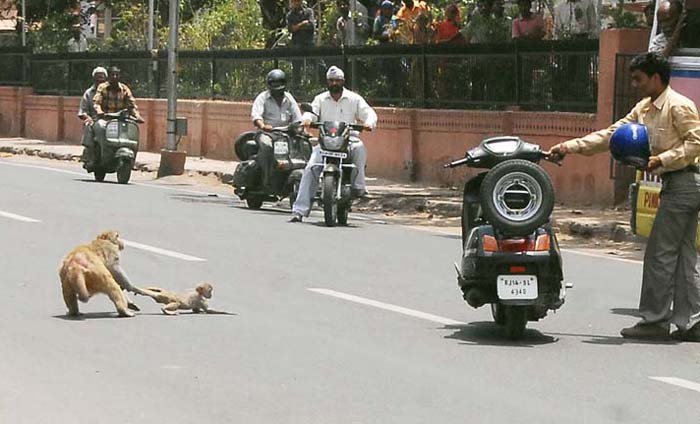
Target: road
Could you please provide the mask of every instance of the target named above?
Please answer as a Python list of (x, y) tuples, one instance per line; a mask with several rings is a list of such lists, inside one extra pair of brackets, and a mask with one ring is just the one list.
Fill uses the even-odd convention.
[[(697, 423), (700, 409), (700, 345), (689, 343), (642, 343), (622, 340), (618, 330), (634, 323), (642, 264), (568, 251), (564, 255), (566, 280), (574, 284), (561, 311), (530, 324), (522, 342), (507, 341), (492, 322), (487, 308), (473, 310), (461, 300), (452, 265), (459, 257), (459, 237), (389, 225), (356, 215), (348, 228), (324, 228), (319, 214), (301, 224), (288, 224), (286, 212), (270, 209), (252, 212), (227, 195), (211, 196), (214, 188), (143, 181), (125, 185), (92, 182), (78, 165), (22, 158), (0, 159), (0, 266), (2, 282), (0, 340), (0, 423), (187, 423), (196, 421), (220, 423)], [(112, 304), (101, 295), (80, 306), (86, 317), (82, 320), (66, 319), (57, 272), (62, 255), (106, 229), (117, 229), (128, 242), (121, 262), (134, 283), (183, 290), (207, 280), (215, 286), (211, 306), (236, 313), (229, 316), (184, 314), (166, 317), (150, 299), (135, 297), (142, 310), (134, 319), (116, 318)]]

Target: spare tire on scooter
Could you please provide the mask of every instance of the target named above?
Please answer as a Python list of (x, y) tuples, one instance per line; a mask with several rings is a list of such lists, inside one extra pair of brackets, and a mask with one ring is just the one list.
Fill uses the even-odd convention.
[(258, 145), (256, 139), (257, 131), (248, 131), (239, 135), (239, 137), (235, 140), (234, 145), (234, 151), (236, 155), (240, 161), (245, 161), (249, 159), (253, 156), (257, 154), (258, 150)]
[(548, 221), (554, 206), (554, 190), (550, 177), (539, 165), (525, 160), (515, 159), (505, 161), (492, 168), (485, 176), (480, 188), (480, 199), (484, 216), (494, 227), (507, 236), (522, 236), (530, 234), (540, 226)]

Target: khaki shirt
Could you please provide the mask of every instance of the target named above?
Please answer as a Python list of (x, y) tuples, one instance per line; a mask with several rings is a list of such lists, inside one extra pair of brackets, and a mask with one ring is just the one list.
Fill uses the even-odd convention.
[(117, 88), (113, 90), (109, 82), (104, 82), (97, 87), (96, 92), (93, 98), (93, 106), (97, 114), (118, 112), (123, 109), (127, 109), (134, 115), (138, 114), (135, 100), (129, 87), (119, 81)]
[(646, 125), (650, 139), (651, 154), (660, 158), (662, 165), (653, 172), (659, 174), (684, 168), (694, 163), (700, 154), (700, 123), (696, 106), (693, 101), (677, 93), (669, 85), (653, 103), (650, 98), (646, 98), (637, 103), (628, 115), (616, 122), (606, 129), (595, 132), (581, 138), (572, 139), (564, 143), (564, 147), (571, 152), (589, 155), (606, 151), (609, 147), (609, 141), (615, 129), (626, 123), (635, 122)]

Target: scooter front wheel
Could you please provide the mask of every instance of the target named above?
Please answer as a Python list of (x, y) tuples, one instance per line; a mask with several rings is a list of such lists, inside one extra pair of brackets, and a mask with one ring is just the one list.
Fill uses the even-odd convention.
[(129, 182), (132, 170), (132, 162), (127, 160), (123, 162), (120, 166), (117, 171), (117, 179), (118, 183), (122, 184), (126, 184)]
[(336, 178), (334, 174), (323, 175), (323, 183), (322, 198), (324, 213), (324, 220), (327, 227), (335, 227), (338, 217), (338, 207), (335, 195), (336, 189)]
[(104, 181), (106, 174), (106, 172), (101, 170), (96, 170), (93, 172), (94, 174), (95, 181), (101, 182)]

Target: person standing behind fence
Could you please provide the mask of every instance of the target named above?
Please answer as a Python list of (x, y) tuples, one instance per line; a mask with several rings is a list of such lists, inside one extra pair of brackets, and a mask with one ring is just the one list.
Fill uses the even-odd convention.
[[(346, 46), (357, 45), (365, 45), (369, 34), (368, 21), (368, 13), (367, 9), (363, 4), (356, 0), (338, 0), (337, 5), (340, 16), (336, 22), (336, 40), (338, 45)], [(350, 16), (350, 2), (354, 2), (355, 11), (354, 16)], [(354, 40), (351, 39), (353, 30), (354, 30)]]
[(519, 17), (513, 20), (512, 25), (512, 30), (511, 35), (513, 39), (541, 40), (545, 34), (543, 17), (539, 14), (533, 14), (531, 10), (532, 6), (532, 0), (518, 0)]
[(592, 0), (567, 0), (556, 7), (554, 15), (555, 30), (555, 34), (558, 39), (587, 38), (594, 38), (596, 34), (597, 24), (597, 19), (595, 6)]
[[(301, 0), (290, 0), (290, 10), (286, 16), (287, 27), (291, 35), (291, 41), (290, 45), (293, 47), (313, 47), (314, 43), (315, 25), (315, 20), (312, 8), (304, 7)], [(300, 84), (304, 70), (304, 59), (293, 59), (292, 64), (291, 86), (292, 91), (299, 89)]]
[(92, 71), (92, 75), (94, 83), (84, 93), (79, 104), (78, 118), (83, 121), (83, 131), (81, 143), (84, 147), (83, 154), (81, 160), (85, 169), (93, 169), (95, 158), (95, 150), (93, 125), (97, 117), (97, 113), (94, 107), (93, 100), (98, 86), (107, 80), (107, 70), (103, 67), (97, 67)]

